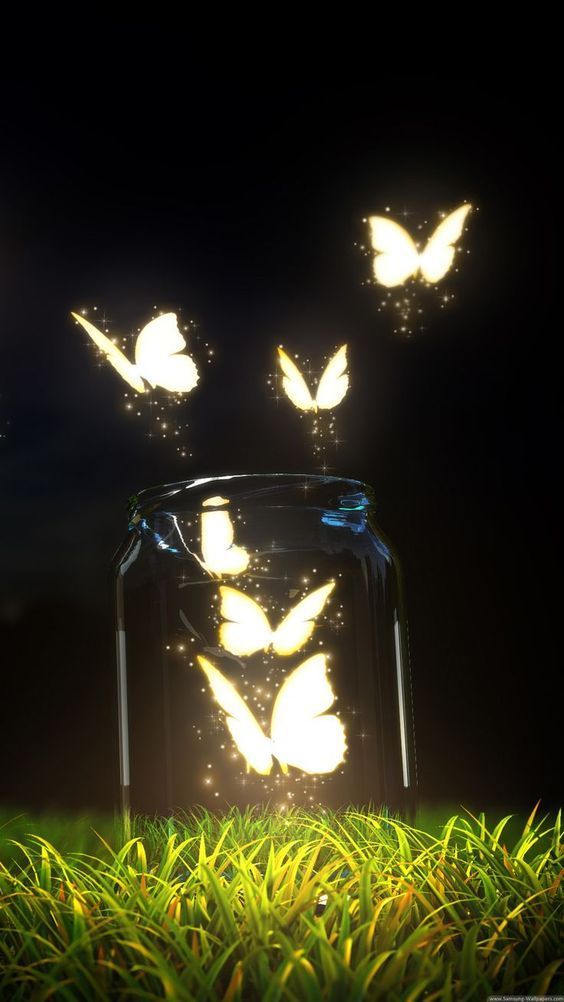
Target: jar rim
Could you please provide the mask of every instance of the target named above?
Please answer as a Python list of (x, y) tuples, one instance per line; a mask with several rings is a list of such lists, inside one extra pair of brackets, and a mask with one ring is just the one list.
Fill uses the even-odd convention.
[(199, 510), (203, 502), (213, 500), (218, 505), (232, 501), (237, 505), (268, 507), (300, 507), (369, 512), (374, 506), (374, 489), (360, 480), (324, 474), (273, 473), (214, 475), (146, 488), (128, 499), (128, 511), (130, 522), (137, 523), (144, 515), (163, 509), (168, 511)]

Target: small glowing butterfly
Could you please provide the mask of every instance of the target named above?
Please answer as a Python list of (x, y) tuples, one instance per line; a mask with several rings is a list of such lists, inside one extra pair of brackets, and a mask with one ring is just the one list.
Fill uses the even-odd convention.
[(273, 708), (271, 723), (271, 737), (267, 738), (252, 712), (233, 684), (204, 657), (198, 655), (198, 662), (206, 676), (214, 697), (226, 714), (226, 722), (235, 744), (247, 763), (247, 772), (251, 769), (262, 775), (269, 775), (275, 757), (286, 774), (290, 765), (307, 773), (330, 773), (343, 761), (346, 748), (344, 725), (335, 714), (325, 715), (336, 699), (326, 674), (326, 659), (324, 654), (315, 654), (292, 671), (280, 687)]
[(321, 612), (336, 583), (330, 582), (305, 596), (284, 618), (278, 627), (273, 630), (264, 611), (251, 597), (236, 589), (225, 586), (220, 587), (221, 604), (220, 611), (225, 620), (230, 620), (221, 624), (219, 635), (221, 644), (225, 649), (238, 656), (250, 655), (261, 649), (266, 650), (271, 646), (277, 654), (288, 655), (298, 650), (311, 636), (315, 627), (314, 620)]
[(145, 379), (152, 387), (159, 386), (174, 393), (187, 393), (196, 386), (199, 376), (195, 362), (189, 355), (180, 353), (186, 346), (186, 342), (178, 327), (176, 313), (167, 313), (157, 317), (148, 323), (138, 335), (135, 347), (135, 364), (133, 364), (113, 342), (84, 317), (76, 313), (72, 313), (73, 318), (81, 325), (114, 368), (133, 389), (140, 393), (146, 392)]
[[(203, 559), (197, 558), (202, 568), (213, 576), (227, 574), (236, 575), (245, 571), (250, 559), (249, 553), (242, 547), (234, 545), (234, 528), (228, 510), (210, 510), (201, 513), (201, 551)], [(208, 499), (202, 503), (202, 507), (216, 508), (221, 504), (229, 504), (229, 499), (216, 496)]]
[(462, 234), (466, 218), (471, 208), (471, 204), (464, 204), (443, 219), (437, 227), (420, 254), (409, 233), (400, 225), (389, 218), (378, 216), (369, 217), (368, 222), (370, 228), (372, 247), (376, 253), (373, 262), (374, 275), (378, 283), (388, 287), (400, 285), (419, 271), (426, 282), (434, 285), (450, 270), (455, 254), (455, 244)]
[(303, 377), (296, 365), (282, 348), (278, 347), (279, 363), (284, 374), (283, 381), (283, 386), (287, 395), (297, 408), (307, 411), (314, 411), (333, 408), (341, 402), (346, 394), (349, 384), (349, 376), (346, 371), (347, 365), (347, 345), (343, 345), (330, 360), (320, 378), (315, 398), (313, 398)]

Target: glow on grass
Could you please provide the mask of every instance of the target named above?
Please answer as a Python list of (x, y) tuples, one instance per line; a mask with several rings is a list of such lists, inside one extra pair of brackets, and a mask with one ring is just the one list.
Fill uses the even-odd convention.
[(372, 216), (368, 218), (372, 247), (375, 252), (373, 263), (373, 270), (376, 281), (380, 284), (389, 287), (401, 285), (419, 272), (426, 282), (434, 284), (441, 280), (451, 268), (455, 254), (455, 245), (461, 236), (467, 216), (472, 206), (466, 202), (444, 218), (436, 228), (421, 253), (409, 233), (398, 223), (384, 216)]
[(343, 760), (346, 748), (345, 728), (337, 716), (324, 714), (336, 700), (327, 676), (326, 656), (319, 653), (306, 660), (287, 677), (280, 688), (273, 707), (270, 738), (266, 737), (259, 723), (233, 684), (206, 658), (198, 656), (197, 660), (207, 679), (215, 699), (226, 714), (226, 722), (237, 748), (246, 761), (248, 772), (252, 767), (258, 774), (270, 775), (274, 756), (286, 774), (290, 765), (308, 774), (333, 772)]
[(337, 406), (343, 399), (347, 392), (349, 384), (349, 376), (347, 372), (347, 345), (343, 345), (329, 361), (320, 378), (315, 397), (313, 397), (298, 367), (281, 347), (278, 348), (279, 364), (284, 374), (282, 382), (285, 393), (294, 405), (300, 410), (316, 412), (320, 409), (331, 409)]
[(195, 387), (199, 378), (198, 370), (193, 359), (182, 351), (186, 346), (186, 342), (178, 327), (176, 313), (167, 313), (157, 317), (149, 322), (138, 335), (135, 347), (135, 364), (130, 361), (114, 342), (83, 316), (73, 312), (72, 316), (83, 328), (114, 368), (131, 387), (139, 393), (146, 392), (145, 380), (153, 387), (159, 386), (173, 393), (187, 393)]
[(249, 596), (239, 590), (225, 586), (220, 587), (221, 606), (220, 611), (225, 620), (220, 627), (220, 642), (223, 647), (235, 655), (250, 655), (261, 649), (266, 650), (271, 646), (277, 654), (288, 655), (298, 650), (311, 636), (315, 627), (315, 619), (322, 611), (336, 583), (330, 582), (307, 595), (286, 615), (277, 628), (273, 630), (266, 614), (258, 603)]

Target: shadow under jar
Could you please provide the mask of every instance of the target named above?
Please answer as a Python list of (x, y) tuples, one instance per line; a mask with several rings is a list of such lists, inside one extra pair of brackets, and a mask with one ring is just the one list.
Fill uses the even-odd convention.
[(233, 806), (268, 805), (274, 809), (357, 806), (412, 813), (416, 788), (409, 670), (397, 560), (372, 519), (372, 490), (358, 481), (318, 475), (270, 474), (202, 478), (143, 491), (131, 500), (129, 532), (116, 557), (117, 642), (121, 807), (150, 815), (201, 806), (217, 811)]

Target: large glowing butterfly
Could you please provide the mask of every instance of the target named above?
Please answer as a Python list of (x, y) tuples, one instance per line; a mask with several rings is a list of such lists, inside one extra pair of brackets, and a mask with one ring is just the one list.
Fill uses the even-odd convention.
[(264, 611), (251, 597), (236, 589), (225, 586), (220, 586), (221, 606), (221, 614), (227, 622), (223, 622), (220, 627), (220, 643), (225, 649), (238, 656), (250, 655), (261, 649), (267, 650), (271, 645), (277, 654), (288, 655), (298, 650), (310, 637), (315, 627), (315, 617), (320, 614), (336, 583), (330, 582), (305, 596), (284, 618), (277, 628), (273, 630)]
[(371, 235), (372, 247), (376, 253), (373, 262), (374, 275), (378, 283), (388, 287), (400, 285), (419, 271), (426, 282), (434, 284), (444, 277), (452, 265), (455, 253), (455, 244), (462, 234), (466, 218), (471, 208), (471, 204), (464, 204), (445, 217), (435, 230), (421, 253), (409, 233), (400, 225), (387, 217), (373, 216), (368, 219)]
[[(201, 547), (202, 559), (197, 558), (203, 569), (212, 575), (230, 574), (235, 575), (246, 571), (250, 558), (249, 554), (244, 548), (234, 544), (234, 527), (228, 510), (210, 510), (201, 513)], [(205, 500), (202, 506), (213, 509), (217, 509), (217, 505), (229, 504), (228, 499), (216, 496)]]
[(75, 320), (81, 325), (114, 368), (133, 389), (140, 393), (146, 392), (145, 379), (152, 387), (159, 386), (171, 392), (187, 393), (196, 386), (199, 376), (195, 362), (189, 355), (180, 353), (186, 346), (186, 342), (178, 327), (176, 313), (167, 313), (157, 317), (149, 322), (138, 335), (135, 347), (135, 364), (133, 364), (113, 342), (84, 317), (76, 313), (71, 313)]
[(307, 411), (314, 411), (333, 408), (339, 404), (346, 394), (349, 384), (349, 376), (346, 371), (347, 365), (347, 345), (343, 345), (330, 360), (320, 378), (315, 398), (311, 394), (309, 389), (302, 375), (296, 365), (282, 348), (278, 347), (279, 363), (284, 374), (283, 381), (283, 386), (287, 395), (297, 408)]
[(237, 748), (246, 761), (248, 772), (252, 767), (258, 774), (267, 775), (271, 772), (274, 756), (286, 774), (290, 765), (307, 773), (330, 773), (343, 761), (346, 745), (344, 726), (336, 715), (324, 713), (334, 703), (335, 697), (327, 676), (325, 654), (316, 654), (294, 669), (281, 685), (274, 704), (271, 722), (271, 735), (268, 739), (253, 714), (233, 684), (204, 657), (198, 655), (198, 661), (206, 676), (214, 697), (226, 714), (226, 722)]

